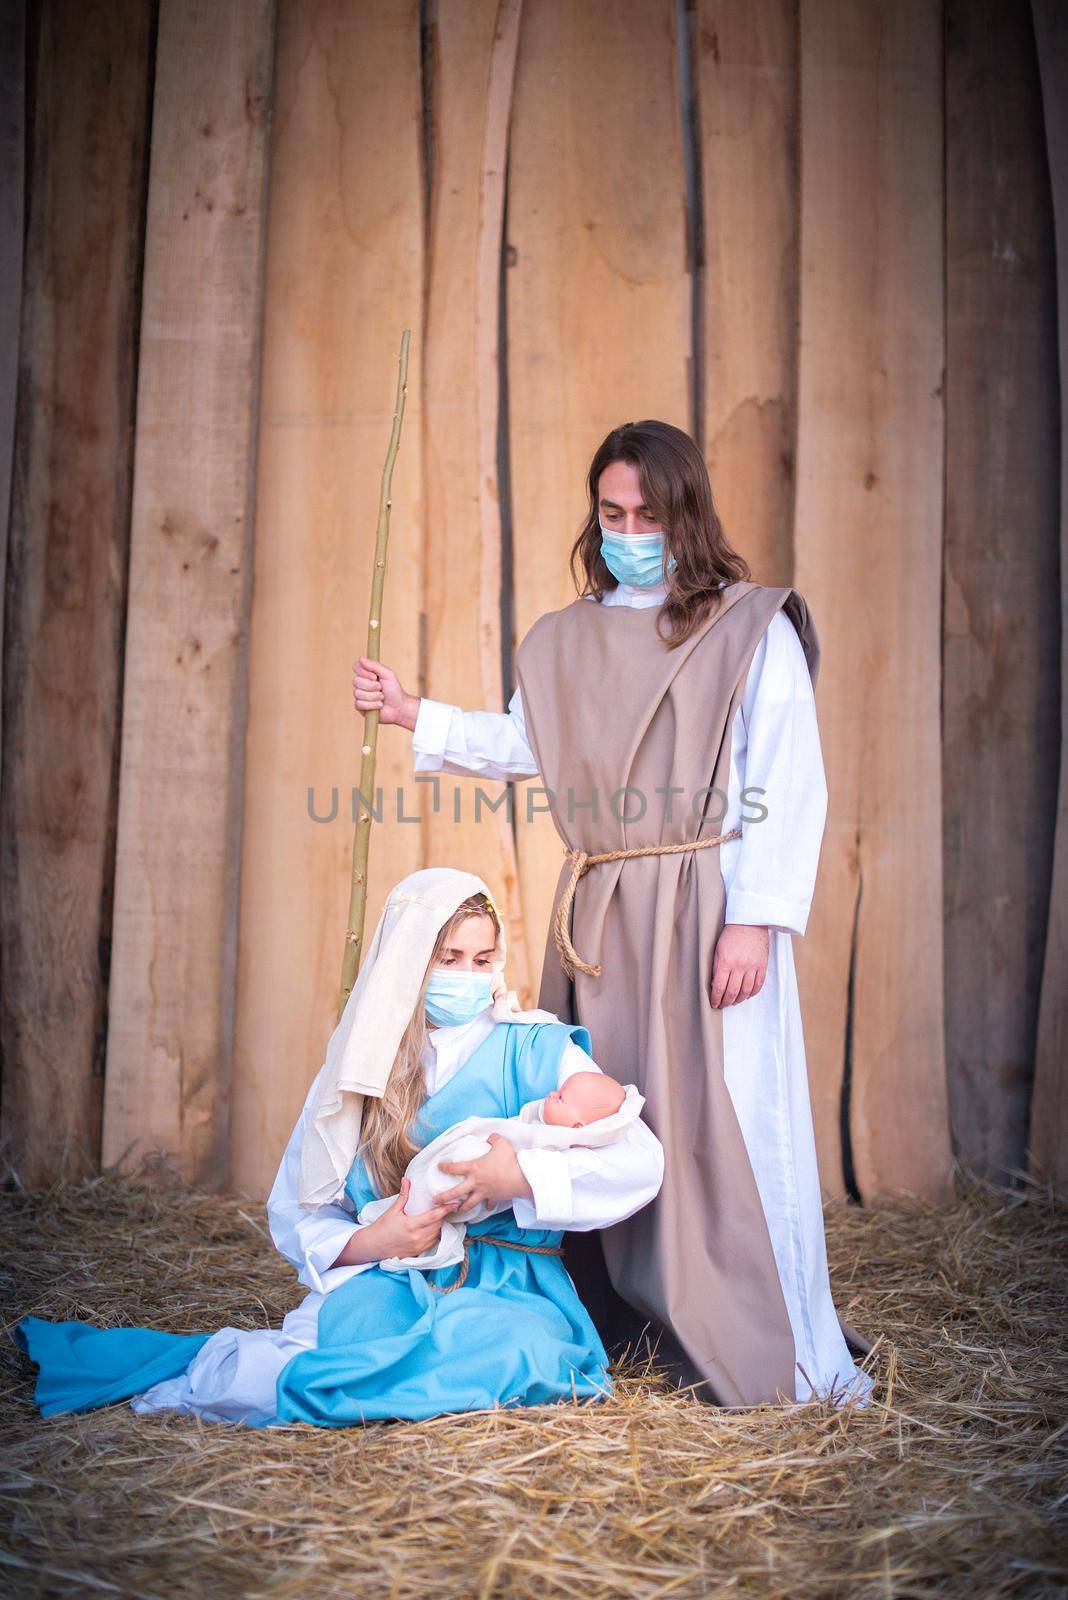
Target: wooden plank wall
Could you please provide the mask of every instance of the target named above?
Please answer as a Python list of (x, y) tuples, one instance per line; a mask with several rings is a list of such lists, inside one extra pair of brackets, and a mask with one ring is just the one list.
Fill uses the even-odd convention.
[(1050, 887), (1059, 734), (1058, 441), (1054, 251), (1041, 98), (1030, 8), (1016, 0), (949, 0), (946, 17), (947, 243), (947, 447), (943, 653), (943, 772), (945, 803), (945, 922), (947, 1077), (955, 1150), (986, 1176), (1002, 1181), (1024, 1164)]
[[(429, 206), (426, 323), (423, 351), (423, 445), (426, 477), (425, 570), (425, 678), (420, 691), (448, 703), (500, 712), (504, 703), (502, 664), (502, 530), (497, 466), (499, 357), (498, 334), (503, 211), (507, 146), (522, 0), (503, 0), (499, 10), (479, 0), (441, 6), (430, 34), (424, 90), (429, 129)], [(513, 823), (508, 811), (509, 786), (443, 776), (418, 796), (426, 861), (466, 866), (490, 883), (508, 921), (510, 982), (529, 1000), (531, 991), (521, 909)]]
[(1060, 393), (1059, 421), (1060, 489), (1060, 597), (1062, 625), (1060, 663), (1060, 760), (1054, 848), (1035, 1058), (1029, 1152), (1031, 1174), (1068, 1193), (1068, 644), (1065, 639), (1064, 619), (1068, 617), (1068, 335), (1068, 16), (1056, 0), (1034, 0), (1033, 10), (1039, 63), (1055, 231)]
[(697, 0), (692, 63), (699, 111), (703, 214), (702, 332), (704, 380), (702, 385), (704, 450), (718, 510), (729, 539), (745, 555), (758, 582), (778, 585), (793, 580), (799, 272), (799, 88), (798, 9), (793, 0), (758, 0), (741, 7), (732, 0)]
[(247, 632), (251, 579), (255, 401), (258, 373), (264, 187), (273, 38), (273, 0), (247, 0), (221, 7), (208, 0), (162, 0), (159, 16), (143, 290), (132, 518), (103, 1142), (103, 1161), (129, 1167), (157, 1145), (173, 1155), (186, 1179), (216, 1189), (227, 1181)]
[[(2, 0), (0, 7), (0, 103), (5, 108), (0, 127), (0, 573), (6, 571), (18, 379), (19, 325), (22, 302), (22, 278), (25, 219), (26, 93), (26, 0)], [(3, 646), (4, 608), (0, 603), (0, 660)], [(0, 761), (2, 757), (2, 710), (0, 706)]]
[(950, 1166), (943, 1039), (941, 785), (939, 737), (943, 443), (943, 243), (941, 7), (932, 0), (904, 0), (888, 8), (875, 0), (806, 0), (801, 9), (801, 334), (795, 582), (811, 604), (825, 648), (817, 699), (830, 798), (817, 897), (799, 954), (809, 1055), (817, 1079), (841, 1080), (846, 1105), (838, 1129), (816, 1119), (823, 1182), (833, 1188), (838, 1174), (864, 1198), (899, 1187), (937, 1199), (947, 1194)]
[(153, 15), (149, 0), (96, 3), (49, 0), (34, 11), (30, 59), (29, 175), (4, 643), (3, 789), (0, 804), (0, 1046), (4, 1063), (2, 1128), (9, 1161), (27, 1185), (91, 1173), (99, 1167), (127, 560)]
[[(388, 585), (383, 620), (383, 655), (407, 682), (416, 680), (422, 564), (421, 369), (423, 276), (419, 14), (414, 0), (382, 0), (358, 8), (339, 0), (280, 0), (270, 187), (256, 515), (256, 564), (249, 652), (249, 695), (230, 1181), (236, 1191), (263, 1196), (335, 1023), (351, 875), (352, 791), (359, 781), (361, 723), (353, 711), (350, 664), (365, 647), (379, 487), (392, 414), (401, 331), (410, 326), (413, 350), (401, 447), (393, 480)], [(397, 788), (413, 793), (409, 736), (387, 727), (379, 739), (377, 768), (385, 818), (372, 847), (366, 926), (372, 931), (390, 886), (421, 864), (420, 826), (397, 821)], [(318, 817), (331, 816), (331, 790), (339, 790), (335, 820), (315, 823), (308, 812), (310, 786)]]
[[(158, 62), (153, 0), (106, 8), (44, 0), (29, 138), (31, 169), (4, 659), (0, 961), (4, 1147), (30, 1183), (159, 1146), (192, 1182), (262, 1198), (336, 1019), (362, 725), (352, 710), (350, 662), (364, 650), (376, 507), (403, 327), (413, 335), (380, 653), (409, 687), (468, 709), (504, 706), (515, 645), (538, 615), (573, 598), (566, 559), (586, 509), (585, 470), (613, 425), (655, 415), (701, 440), (726, 528), (764, 583), (794, 582), (811, 603), (824, 651), (817, 697), (831, 805), (813, 914), (797, 954), (821, 1176), (827, 1194), (947, 1193), (953, 1152), (996, 1176), (1023, 1164), (1033, 1050), (1032, 1164), (1065, 1180), (1066, 772), (1060, 740), (1059, 828), (1053, 853), (1060, 634), (1054, 585), (1056, 410), (1047, 148), (1059, 234), (1066, 233), (1065, 36), (1057, 7), (1036, 0), (1046, 115), (1023, 0), (752, 0), (627, 0), (600, 10), (579, 1), (276, 0), (216, 8), (201, 0), (160, 0)], [(385, 728), (378, 744), (382, 811), (372, 851), (368, 930), (393, 882), (431, 860), (474, 865), (510, 915), (511, 982), (535, 999), (561, 851), (535, 780), (515, 786), (516, 816), (473, 810), (473, 783), (414, 784), (408, 735)], [(138, 280), (152, 73), (156, 73), (143, 296)], [(111, 1007), (103, 1137), (104, 1004)], [(139, 320), (142, 382), (132, 435)], [(106, 989), (113, 891), (116, 946)]]

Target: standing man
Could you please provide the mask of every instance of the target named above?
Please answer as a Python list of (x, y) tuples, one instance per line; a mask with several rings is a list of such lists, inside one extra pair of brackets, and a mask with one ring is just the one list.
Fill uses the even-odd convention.
[(813, 695), (820, 650), (806, 603), (797, 590), (758, 585), (722, 533), (702, 455), (686, 433), (652, 419), (615, 428), (596, 451), (588, 473), (589, 513), (570, 557), (583, 578), (578, 599), (535, 622), (517, 651), (518, 686), (506, 713), (475, 712), (408, 694), (389, 667), (368, 657), (354, 664), (354, 704), (413, 732), (416, 772), (445, 771), (499, 781), (542, 775), (567, 853), (557, 885), (538, 1004), (564, 1019), (584, 1023), (613, 1075), (637, 1083), (665, 1155), (665, 1182), (656, 1201), (622, 1224), (568, 1241), (568, 1266), (610, 1349), (652, 1324), (670, 1368), (703, 1397), (731, 1405), (810, 1397), (867, 1398), (872, 1380), (854, 1365), (847, 1343), (864, 1352), (871, 1344), (837, 1316), (831, 1295), (792, 939), (805, 934), (828, 802)]

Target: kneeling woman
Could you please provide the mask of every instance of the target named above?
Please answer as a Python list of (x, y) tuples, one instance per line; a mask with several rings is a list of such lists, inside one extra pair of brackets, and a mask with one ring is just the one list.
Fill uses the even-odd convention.
[[(45, 1416), (130, 1398), (135, 1411), (183, 1410), (214, 1420), (268, 1427), (298, 1420), (333, 1426), (386, 1418), (415, 1418), (509, 1404), (536, 1404), (612, 1393), (606, 1351), (560, 1257), (562, 1231), (602, 1228), (629, 1216), (656, 1196), (663, 1177), (663, 1148), (640, 1118), (616, 1141), (598, 1148), (515, 1150), (502, 1138), (480, 1159), (454, 1164), (457, 1183), (421, 1216), (405, 1214), (405, 1167), (416, 1150), (465, 1117), (511, 1117), (579, 1071), (596, 1071), (586, 1030), (541, 1011), (522, 1012), (504, 982), (506, 943), (502, 921), (484, 881), (469, 872), (431, 868), (409, 875), (389, 895), (361, 970), (285, 1152), (267, 1207), (272, 1237), (310, 1291), (278, 1329), (181, 1335), (143, 1328), (97, 1329), (86, 1323), (22, 1318), (15, 1337), (40, 1367), (35, 1398)], [(480, 1200), (512, 1205), (469, 1227), (464, 1264), (425, 1272), (379, 1265), (432, 1247), (446, 1215)], [(375, 1220), (359, 1226), (356, 1215), (370, 1199), (397, 1193), (400, 1200)]]

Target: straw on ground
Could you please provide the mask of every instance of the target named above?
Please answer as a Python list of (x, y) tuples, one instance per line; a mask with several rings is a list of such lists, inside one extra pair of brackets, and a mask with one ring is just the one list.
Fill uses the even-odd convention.
[[(865, 1363), (878, 1379), (874, 1406), (839, 1410), (827, 1403), (726, 1411), (671, 1392), (647, 1364), (630, 1363), (612, 1400), (339, 1429), (252, 1430), (171, 1414), (141, 1417), (122, 1404), (84, 1415), (40, 1419), (31, 1404), (33, 1367), (7, 1337), (1, 1504), (5, 1518), (0, 1583), (8, 1594), (36, 1596), (250, 1597), (383, 1600), (518, 1597), (647, 1600), (721, 1594), (795, 1599), (962, 1595), (971, 1600), (1064, 1593), (1068, 1577), (1064, 1514), (1068, 1449), (1068, 1351), (1064, 1342), (1066, 1209), (1035, 1186), (1018, 1193), (987, 1187), (958, 1172), (958, 1201), (944, 1209), (917, 1203), (827, 1208), (832, 1281), (841, 1314), (879, 1340)], [(265, 1237), (261, 1205), (184, 1193), (163, 1168), (26, 1195), (12, 1185), (1, 1208), (8, 1328), (23, 1313), (189, 1331), (276, 1325), (303, 1292)]]

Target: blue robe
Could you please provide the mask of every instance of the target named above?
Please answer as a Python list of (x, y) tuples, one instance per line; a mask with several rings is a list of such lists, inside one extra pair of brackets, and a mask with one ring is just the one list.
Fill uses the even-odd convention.
[[(317, 1347), (298, 1353), (277, 1377), (277, 1419), (331, 1426), (388, 1418), (421, 1418), (502, 1405), (535, 1404), (612, 1394), (604, 1347), (559, 1255), (537, 1255), (473, 1241), (467, 1278), (461, 1287), (442, 1295), (429, 1286), (455, 1283), (462, 1268), (389, 1272), (375, 1264), (328, 1293), (318, 1314)], [(14, 1327), (16, 1341), (40, 1367), (34, 1396), (43, 1415), (88, 1409), (131, 1396), (184, 1371), (210, 1334), (177, 1335), (143, 1328), (98, 1329), (84, 1322), (54, 1322), (27, 1316)], [(562, 1023), (500, 1023), (440, 1090), (424, 1100), (410, 1134), (420, 1147), (465, 1117), (513, 1117), (528, 1100), (540, 1098), (557, 1086), (560, 1057), (569, 1038), (590, 1051), (587, 1029)], [(472, 1240), (494, 1236), (529, 1244), (560, 1246), (562, 1233), (518, 1228), (511, 1208), (469, 1228)], [(344, 1185), (357, 1210), (376, 1195), (358, 1155)]]

